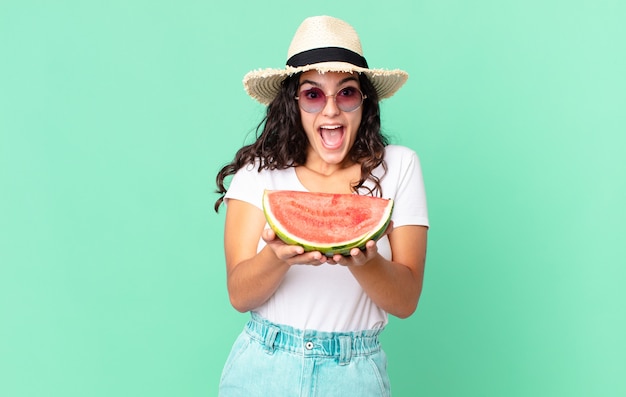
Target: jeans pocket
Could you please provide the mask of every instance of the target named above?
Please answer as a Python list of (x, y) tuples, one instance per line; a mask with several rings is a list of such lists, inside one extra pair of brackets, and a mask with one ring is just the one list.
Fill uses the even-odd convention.
[(380, 397), (388, 397), (391, 395), (390, 388), (390, 383), (388, 374), (387, 369), (387, 360), (386, 355), (382, 349), (381, 350), (368, 356), (367, 361), (369, 362), (376, 377), (380, 388)]
[(243, 355), (246, 351), (250, 345), (251, 341), (250, 337), (246, 332), (242, 332), (239, 336), (234, 343), (232, 348), (223, 368), (222, 375), (221, 374), (220, 384), (224, 383), (224, 382), (231, 370)]

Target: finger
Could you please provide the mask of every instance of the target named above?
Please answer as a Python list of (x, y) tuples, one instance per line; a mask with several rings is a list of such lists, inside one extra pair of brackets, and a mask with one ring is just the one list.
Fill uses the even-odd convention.
[(318, 266), (326, 262), (326, 257), (321, 253), (316, 251), (308, 252), (304, 252), (303, 247), (297, 247), (301, 249), (300, 254), (294, 256), (290, 258), (290, 263), (294, 264)]
[(363, 250), (358, 248), (352, 249), (350, 253), (353, 265), (359, 266), (364, 264), (376, 255), (377, 251), (377, 247), (375, 241), (369, 240)]
[(305, 252), (303, 248), (299, 246), (295, 245), (293, 246), (289, 246), (289, 252), (294, 255), (289, 258), (289, 262), (293, 264), (308, 265), (318, 265), (322, 263), (325, 257), (316, 251)]
[(276, 235), (274, 231), (273, 230), (268, 228), (269, 229), (264, 229), (262, 233), (262, 238), (265, 242), (269, 242), (274, 240), (275, 238), (276, 240)]
[(276, 240), (267, 242), (277, 257), (284, 261), (286, 261), (290, 264), (294, 264), (298, 261), (293, 259), (298, 257), (305, 253), (303, 248), (301, 246), (293, 245), (287, 245), (280, 241), (274, 241)]
[(361, 249), (357, 248), (353, 248), (350, 252), (350, 255), (354, 260), (358, 261), (362, 259), (365, 255), (363, 251)]
[(377, 246), (375, 241), (371, 240), (367, 242), (365, 248), (366, 248), (366, 252), (369, 254), (370, 251), (374, 251), (372, 252), (375, 253), (377, 252)]
[(324, 255), (317, 251), (312, 251), (310, 254), (311, 260), (315, 262), (319, 262), (323, 260), (324, 256)]
[(300, 246), (289, 246), (292, 247), (294, 256), (296, 256), (301, 255), (305, 253), (304, 248)]

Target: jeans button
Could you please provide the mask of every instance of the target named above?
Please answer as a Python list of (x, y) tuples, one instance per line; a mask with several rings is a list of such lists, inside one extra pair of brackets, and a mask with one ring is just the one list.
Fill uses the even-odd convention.
[(309, 341), (305, 343), (305, 348), (308, 350), (312, 350), (314, 346), (313, 342)]

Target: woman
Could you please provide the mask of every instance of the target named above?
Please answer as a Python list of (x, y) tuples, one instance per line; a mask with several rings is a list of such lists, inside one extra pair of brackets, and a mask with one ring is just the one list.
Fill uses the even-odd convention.
[[(268, 106), (266, 117), (258, 128), (263, 130), (255, 142), (239, 150), (234, 160), (218, 173), (217, 182), (221, 196), (216, 203), (216, 211), (224, 200), (227, 204), (225, 231), (225, 251), (228, 289), (231, 303), (240, 312), (251, 312), (251, 319), (235, 343), (224, 368), (220, 384), (220, 396), (386, 396), (390, 394), (385, 355), (377, 338), (387, 323), (388, 313), (404, 319), (415, 311), (422, 288), (428, 221), (421, 169), (417, 155), (408, 148), (389, 144), (380, 131), (379, 100), (392, 96), (405, 82), (409, 75), (399, 70), (370, 69), (363, 57), (359, 38), (351, 26), (335, 17), (308, 17), (298, 28), (290, 46), (286, 68), (253, 71), (244, 77), (244, 85), (250, 96)], [(304, 252), (303, 247), (284, 244), (267, 226), (261, 207), (261, 199), (264, 189), (374, 195), (394, 199), (392, 223), (381, 240), (368, 242), (365, 250), (353, 249), (348, 256), (336, 255), (329, 258), (318, 252)], [(225, 179), (232, 175), (233, 179), (226, 190)]]

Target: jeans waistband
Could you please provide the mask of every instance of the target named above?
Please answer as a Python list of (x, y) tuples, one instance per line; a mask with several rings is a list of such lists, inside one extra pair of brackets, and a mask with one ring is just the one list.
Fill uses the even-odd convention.
[(301, 330), (285, 325), (272, 323), (254, 312), (245, 329), (249, 336), (263, 344), (270, 354), (276, 349), (287, 351), (305, 356), (325, 356), (337, 358), (340, 364), (347, 364), (353, 356), (372, 354), (380, 350), (379, 334), (382, 332), (383, 328), (350, 332), (326, 332), (314, 330)]

